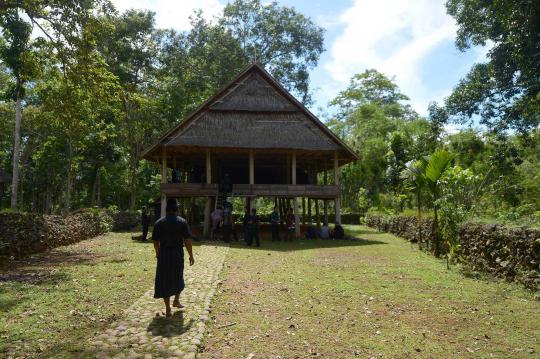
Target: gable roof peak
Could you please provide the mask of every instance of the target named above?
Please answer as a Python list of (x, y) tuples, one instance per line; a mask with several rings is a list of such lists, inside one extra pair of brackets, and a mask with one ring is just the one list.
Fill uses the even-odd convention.
[[(245, 68), (231, 81), (209, 98), (192, 112), (181, 122), (162, 136), (159, 141), (145, 151), (142, 157), (149, 158), (161, 146), (172, 146), (187, 142), (183, 145), (221, 147), (218, 143), (212, 145), (201, 137), (192, 133), (194, 123), (200, 120), (214, 122), (214, 125), (221, 124), (226, 119), (217, 113), (254, 113), (253, 122), (256, 117), (265, 122), (271, 119), (259, 118), (262, 113), (281, 115), (280, 119), (274, 118), (279, 122), (293, 117), (284, 117), (285, 113), (302, 115), (309, 130), (304, 127), (294, 128), (298, 131), (319, 132), (321, 137), (310, 138), (321, 144), (326, 143), (321, 150), (338, 149), (342, 151), (346, 158), (353, 160), (359, 158), (354, 152), (287, 90), (268, 72), (260, 62), (254, 61)], [(286, 148), (296, 149), (294, 140)], [(212, 120), (209, 120), (209, 114), (216, 113)], [(226, 147), (231, 147), (232, 143), (227, 143)], [(198, 133), (202, 134), (205, 130), (201, 129)], [(231, 125), (238, 126), (238, 124), (231, 122)], [(257, 148), (255, 142), (253, 148)], [(184, 135), (185, 139), (180, 140)]]

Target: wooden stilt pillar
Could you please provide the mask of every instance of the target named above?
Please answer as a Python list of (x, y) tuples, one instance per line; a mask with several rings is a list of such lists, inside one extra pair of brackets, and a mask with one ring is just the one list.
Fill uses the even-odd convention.
[(293, 199), (294, 205), (294, 210), (293, 208), (295, 219), (295, 235), (297, 238), (300, 237), (300, 229), (299, 210), (298, 197), (294, 197), (294, 201)]
[[(327, 223), (328, 225), (328, 212), (327, 199), (323, 199), (323, 220), (322, 218), (323, 223)], [(323, 167), (324, 165), (323, 178), (323, 184), (326, 185), (328, 184), (327, 177), (327, 161), (325, 158), (324, 162)]]
[(308, 222), (309, 222), (313, 223), (312, 212), (312, 202), (311, 198), (308, 198), (308, 202), (307, 200), (308, 206)]
[(204, 214), (204, 222), (203, 233), (203, 237), (208, 238), (210, 235), (211, 225), (210, 221), (211, 211), (212, 200), (211, 197), (206, 197), (205, 207)]
[[(210, 218), (211, 214), (211, 210), (212, 200), (210, 196), (206, 198), (204, 218), (203, 237), (209, 237), (210, 235), (211, 220)], [(211, 164), (211, 155), (210, 150), (206, 150), (206, 183), (211, 184), (212, 175)]]
[[(166, 148), (167, 147), (163, 146), (162, 151), (162, 160), (161, 179), (161, 183), (163, 184), (167, 183), (167, 159)], [(166, 212), (166, 204), (167, 198), (166, 196), (162, 191), (161, 196), (161, 209), (160, 213), (161, 217), (165, 216)]]
[(305, 197), (302, 197), (302, 224), (305, 225), (306, 223), (306, 204)]
[(253, 185), (255, 180), (254, 159), (254, 154), (253, 150), (250, 150), (249, 155), (249, 180), (251, 185)]
[(320, 227), (321, 223), (320, 222), (319, 205), (319, 199), (315, 199), (315, 207), (316, 219), (316, 223), (317, 227)]
[[(339, 187), (339, 170), (338, 153), (339, 152), (335, 151), (334, 156), (334, 184)], [(341, 224), (341, 216), (340, 209), (341, 211), (340, 200), (340, 196), (338, 193), (338, 195), (335, 199), (335, 217), (336, 224)]]
[(285, 202), (284, 198), (279, 198), (278, 201), (279, 205), (280, 221), (280, 225), (283, 226), (285, 219)]
[[(298, 197), (294, 196), (294, 205), (295, 227), (295, 235), (297, 238), (300, 237), (300, 227), (299, 214), (298, 201)], [(297, 181), (296, 174), (297, 166), (297, 161), (296, 152), (293, 152), (292, 159), (291, 173), (292, 181), (292, 185), (296, 185)]]

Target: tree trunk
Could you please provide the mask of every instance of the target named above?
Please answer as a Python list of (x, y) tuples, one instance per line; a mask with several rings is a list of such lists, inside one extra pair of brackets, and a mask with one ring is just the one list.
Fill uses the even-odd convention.
[(22, 113), (22, 100), (17, 93), (16, 106), (15, 126), (14, 139), (13, 168), (12, 179), (11, 209), (17, 210), (18, 206), (18, 195), (19, 173), (20, 146), (21, 125)]
[(49, 178), (47, 178), (46, 190), (45, 199), (44, 213), (46, 214), (50, 214), (52, 205), (52, 200), (51, 187)]
[(129, 207), (131, 212), (134, 212), (136, 203), (136, 195), (137, 179), (137, 175), (138, 161), (139, 160), (135, 159), (132, 162), (131, 169), (130, 167), (131, 182), (130, 207)]
[[(438, 230), (438, 207), (435, 203), (434, 208), (434, 216), (432, 230), (432, 234), (434, 242), (435, 247), (434, 249), (434, 253), (435, 257), (439, 257), (440, 255), (440, 242)], [(436, 201), (438, 196), (434, 196), (434, 201)]]
[(96, 166), (95, 165), (93, 173), (93, 177), (91, 187), (90, 206), (92, 207), (94, 206), (96, 201), (97, 187), (97, 175), (98, 167)]
[(70, 209), (71, 196), (72, 178), (72, 169), (71, 171), (72, 163), (72, 158), (73, 156), (72, 151), (72, 147), (71, 142), (68, 141), (68, 156), (66, 185), (65, 200), (64, 207), (64, 211), (66, 214), (69, 213)]
[(24, 178), (25, 172), (25, 167), (21, 168), (20, 164), (25, 162), (26, 161), (22, 160), (22, 155), (19, 159), (19, 174), (18, 189), (17, 202), (17, 206), (19, 210), (24, 210), (24, 182), (20, 178)]
[(97, 176), (96, 183), (97, 183), (96, 188), (97, 186), (96, 203), (99, 208), (100, 207), (102, 206), (101, 197), (101, 172), (100, 168), (98, 168), (96, 176)]

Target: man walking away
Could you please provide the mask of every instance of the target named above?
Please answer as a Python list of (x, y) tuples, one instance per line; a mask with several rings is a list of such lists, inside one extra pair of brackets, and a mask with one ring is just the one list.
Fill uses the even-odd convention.
[(278, 241), (280, 240), (279, 233), (279, 223), (280, 219), (279, 217), (278, 208), (274, 206), (274, 209), (270, 217), (271, 225), (272, 237), (272, 241)]
[(194, 260), (191, 241), (192, 235), (185, 219), (177, 216), (178, 206), (175, 199), (168, 199), (166, 207), (166, 216), (158, 220), (154, 225), (152, 237), (157, 260), (154, 293), (154, 298), (163, 298), (167, 317), (171, 317), (172, 313), (170, 303), (170, 297), (174, 296), (173, 306), (179, 308), (183, 307), (179, 301), (180, 294), (185, 287), (185, 283), (183, 275), (184, 269), (184, 254), (183, 247), (185, 246), (189, 256), (189, 262), (190, 266), (194, 264)]

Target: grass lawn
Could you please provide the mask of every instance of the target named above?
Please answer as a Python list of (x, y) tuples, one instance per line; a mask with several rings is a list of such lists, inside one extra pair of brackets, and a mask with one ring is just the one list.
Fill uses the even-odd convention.
[(463, 276), (456, 267), (447, 271), (445, 262), (417, 250), (404, 240), (360, 226), (347, 226), (348, 231), (358, 239), (349, 241), (302, 241), (290, 243), (264, 241), (260, 249), (234, 244), (225, 263), (221, 286), (215, 299), (209, 328), (201, 358), (295, 358), (312, 357), (343, 358), (347, 357), (376, 358), (468, 358), (537, 358), (540, 352), (540, 306), (537, 297), (516, 285), (484, 279), (478, 280)]
[[(465, 278), (456, 267), (447, 272), (445, 262), (413, 249), (405, 240), (358, 226), (349, 226), (348, 231), (360, 239), (349, 241), (298, 241), (291, 243), (272, 243), (264, 240), (260, 249), (233, 244), (222, 275), (222, 283), (215, 299), (208, 334), (200, 357), (206, 358), (245, 358), (252, 354), (254, 358), (341, 357), (432, 357), (439, 358), (462, 357), (534, 358), (540, 351), (540, 305), (535, 295), (509, 283)], [(24, 259), (0, 264), (0, 357), (82, 357), (87, 338), (101, 332), (122, 315), (122, 310), (130, 305), (152, 286), (155, 262), (151, 245), (131, 241), (128, 233), (113, 233)], [(195, 246), (195, 255), (205, 247)]]
[(155, 262), (152, 245), (130, 241), (129, 233), (111, 233), (106, 235), (72, 245), (58, 248), (50, 252), (33, 256), (20, 261), (4, 262), (0, 267), (0, 357), (16, 356), (47, 357), (76, 357), (80, 356), (88, 338), (105, 328), (122, 314), (122, 310), (133, 302), (153, 285)]

